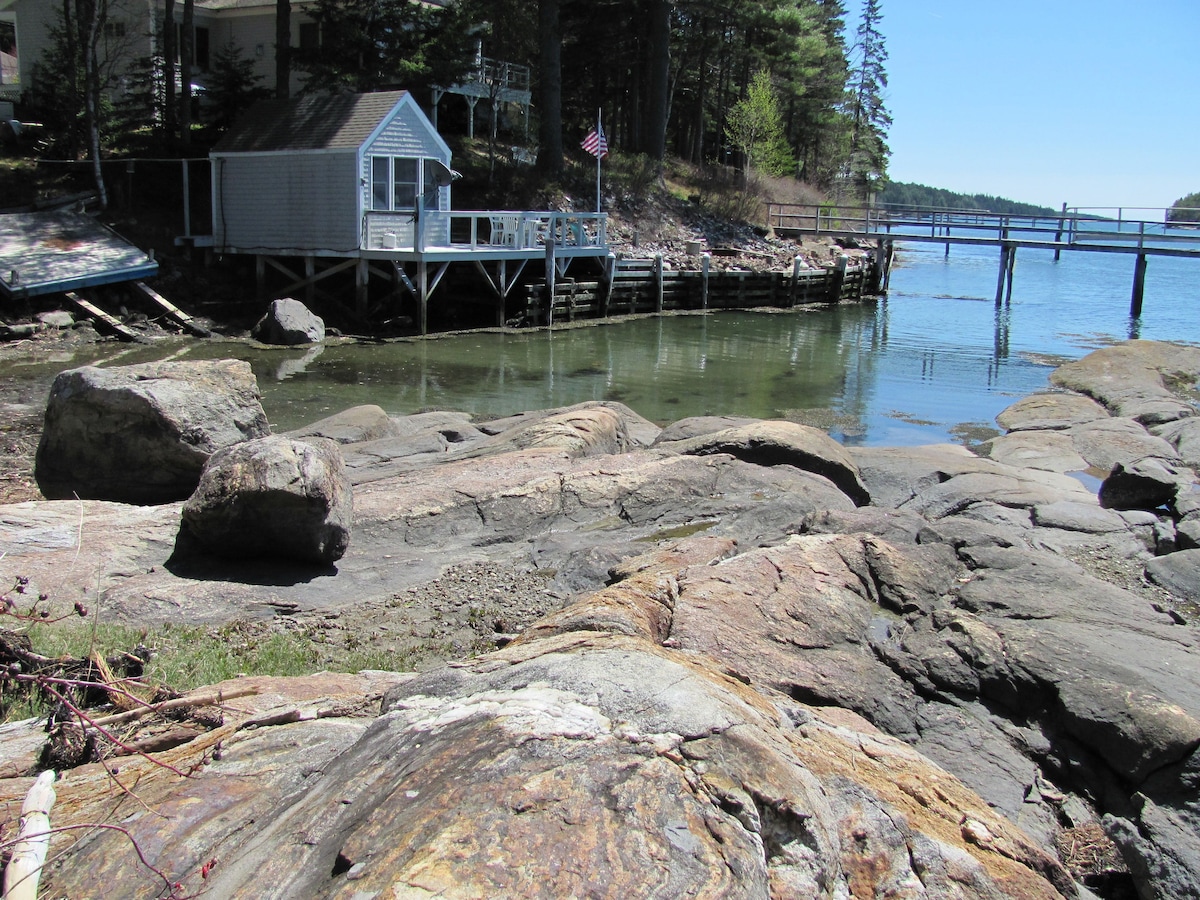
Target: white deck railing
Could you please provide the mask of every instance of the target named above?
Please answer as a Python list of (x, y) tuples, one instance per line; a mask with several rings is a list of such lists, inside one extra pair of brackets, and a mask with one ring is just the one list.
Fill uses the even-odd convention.
[(393, 249), (420, 252), (433, 249), (480, 250), (535, 250), (552, 241), (557, 248), (607, 250), (607, 214), (597, 213), (486, 210), (468, 211), (431, 211), (424, 212), (419, 229), (412, 213), (368, 212), (364, 236), (365, 250)]

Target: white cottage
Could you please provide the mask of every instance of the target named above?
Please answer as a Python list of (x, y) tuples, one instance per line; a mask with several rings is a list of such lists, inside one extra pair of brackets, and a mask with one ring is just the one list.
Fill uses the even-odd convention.
[(450, 149), (408, 91), (398, 91), (361, 94), (314, 94), (288, 100), (268, 100), (257, 105), (211, 150), (214, 248), (219, 252), (314, 257), (347, 257), (374, 250), (410, 250), (449, 243)]

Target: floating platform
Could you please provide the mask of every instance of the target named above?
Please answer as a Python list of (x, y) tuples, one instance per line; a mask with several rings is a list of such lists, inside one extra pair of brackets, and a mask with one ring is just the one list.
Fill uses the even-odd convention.
[(47, 211), (0, 214), (0, 295), (7, 299), (61, 293), (88, 287), (146, 279), (157, 274), (158, 264), (151, 256), (87, 214), (68, 211)]

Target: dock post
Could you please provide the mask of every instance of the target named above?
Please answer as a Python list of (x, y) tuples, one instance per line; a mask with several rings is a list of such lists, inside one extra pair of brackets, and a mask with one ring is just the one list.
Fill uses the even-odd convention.
[[(1061, 244), (1065, 218), (1067, 209), (1067, 203), (1063, 201), (1062, 210), (1058, 222), (1058, 226), (1055, 237), (1055, 241), (1056, 245)], [(1054, 254), (1054, 260), (1059, 261), (1061, 257), (1061, 247), (1056, 246)]]
[(368, 309), (369, 269), (368, 259), (360, 258), (355, 267), (356, 310), (359, 315), (365, 317)]
[(842, 297), (842, 291), (846, 275), (849, 259), (844, 253), (837, 257), (832, 275), (832, 283), (830, 287), (828, 299), (836, 303), (841, 301)]
[(790, 306), (795, 307), (797, 303), (799, 282), (799, 275), (801, 268), (804, 264), (801, 257), (798, 255), (793, 258), (793, 264), (790, 289)]
[(261, 254), (255, 254), (255, 270), (256, 290), (257, 294), (261, 299), (265, 294), (266, 266), (266, 258)]
[(1009, 256), (1007, 266), (1005, 296), (1005, 305), (1011, 301), (1013, 277), (1017, 250), (1015, 244), (1009, 248)]
[(655, 309), (657, 314), (663, 313), (664, 289), (663, 266), (663, 258), (661, 253), (655, 255), (654, 260), (655, 292), (656, 291)]
[(701, 290), (702, 310), (707, 310), (709, 302), (709, 279), (711, 258), (711, 254), (705, 252), (701, 257)]
[(1131, 318), (1139, 318), (1142, 313), (1144, 287), (1147, 264), (1147, 256), (1143, 253), (1139, 253), (1136, 258), (1134, 279), (1130, 311)]
[(887, 293), (889, 287), (891, 270), (895, 256), (895, 250), (894, 241), (888, 240), (883, 243), (886, 249), (884, 255), (884, 267), (882, 279), (881, 290), (883, 294)]
[(553, 328), (553, 318), (556, 282), (555, 240), (549, 239), (545, 243), (546, 277), (546, 287), (548, 306), (548, 327)]
[(1001, 246), (1000, 266), (995, 301), (995, 306), (1001, 306), (1005, 299), (1007, 284), (1008, 296), (1011, 297), (1011, 289), (1012, 271), (1014, 263), (1015, 249), (1011, 244), (1004, 242)]
[(420, 335), (425, 336), (428, 332), (428, 318), (427, 314), (428, 294), (428, 267), (424, 260), (419, 260), (417, 265), (418, 275), (419, 315)]
[(616, 276), (618, 262), (616, 254), (609, 253), (605, 261), (604, 268), (606, 278), (601, 300), (601, 316), (607, 318), (609, 314), (609, 308), (611, 300)]
[(311, 255), (304, 256), (305, 286), (305, 303), (310, 309), (313, 305), (315, 296), (315, 287), (314, 283), (316, 271), (315, 257)]

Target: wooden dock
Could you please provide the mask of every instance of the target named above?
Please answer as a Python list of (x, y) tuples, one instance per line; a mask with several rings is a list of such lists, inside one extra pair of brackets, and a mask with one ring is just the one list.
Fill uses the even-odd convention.
[(1135, 318), (1142, 314), (1146, 264), (1150, 256), (1168, 256), (1200, 259), (1200, 233), (1174, 227), (1162, 217), (1143, 217), (1127, 215), (1147, 210), (1063, 208), (1059, 214), (1038, 216), (1004, 215), (978, 211), (909, 207), (878, 208), (769, 204), (767, 225), (781, 236), (798, 237), (823, 236), (874, 244), (885, 284), (895, 242), (907, 241), (945, 244), (947, 255), (953, 245), (998, 247), (1000, 252), (996, 299), (998, 305), (1011, 299), (1013, 271), (1017, 249), (1050, 250), (1058, 259), (1063, 251), (1126, 254), (1135, 257), (1130, 313)]

